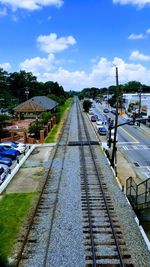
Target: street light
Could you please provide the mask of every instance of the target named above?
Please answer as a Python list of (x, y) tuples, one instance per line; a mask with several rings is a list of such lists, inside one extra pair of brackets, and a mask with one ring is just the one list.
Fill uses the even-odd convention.
[(28, 100), (29, 91), (28, 87), (25, 87), (25, 89), (26, 101)]

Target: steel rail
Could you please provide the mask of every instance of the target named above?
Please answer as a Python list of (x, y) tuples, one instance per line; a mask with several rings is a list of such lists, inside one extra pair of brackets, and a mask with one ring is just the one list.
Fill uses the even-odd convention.
[[(84, 181), (86, 196), (87, 205), (88, 215), (89, 224), (90, 232), (90, 236), (91, 242), (93, 263), (93, 267), (96, 267), (96, 256), (95, 249), (94, 238), (92, 222), (91, 215), (89, 199), (88, 187), (86, 178), (87, 176), (86, 170), (85, 157), (84, 152), (83, 145), (81, 142), (81, 148), (80, 146), (81, 150), (83, 166), (84, 180)], [(81, 139), (82, 142), (81, 122), (80, 124), (79, 114), (78, 107), (77, 109), (78, 125), (78, 134), (79, 140)]]
[[(96, 163), (94, 157), (94, 153), (89, 141), (89, 145), (91, 153), (91, 154), (93, 161), (96, 172), (98, 179), (102, 194), (105, 205), (107, 212), (111, 228), (117, 250), (119, 259), (120, 261), (120, 265), (121, 267), (125, 267), (126, 266), (124, 262), (122, 253), (119, 245), (117, 233), (115, 232), (115, 228), (112, 220), (111, 217), (109, 209), (106, 198), (103, 188), (100, 178)], [(79, 102), (78, 103), (78, 104), (80, 111), (82, 119), (83, 124), (84, 126), (85, 132), (87, 136), (87, 140), (90, 140), (89, 133), (87, 129), (87, 127), (83, 116)]]
[(53, 163), (57, 153), (61, 139), (63, 138), (63, 136), (65, 129), (66, 123), (69, 115), (69, 111), (68, 114), (66, 118), (62, 127), (62, 130), (59, 136), (59, 139), (56, 145), (50, 165), (47, 173), (46, 178), (44, 182), (38, 199), (36, 205), (32, 214), (32, 216), (28, 225), (28, 228), (25, 236), (23, 241), (19, 252), (17, 256), (16, 257), (15, 266), (18, 267), (19, 267), (21, 261), (23, 257), (23, 253), (27, 243), (32, 226), (33, 226), (35, 217), (37, 213), (38, 209), (40, 205), (41, 200), (44, 193), (44, 191), (47, 185), (49, 178)]
[[(58, 186), (56, 194), (56, 197), (54, 205), (52, 217), (49, 233), (48, 235), (46, 249), (45, 254), (42, 266), (44, 267), (47, 266), (48, 253), (51, 237), (52, 229), (54, 221), (56, 209), (57, 208), (58, 198), (60, 187), (61, 181), (63, 170), (66, 154), (68, 141), (69, 139), (69, 130), (67, 130), (67, 137), (65, 141), (64, 148), (64, 154), (62, 162), (62, 165), (59, 177)], [(69, 115), (72, 114), (68, 112), (68, 114), (67, 121), (69, 117)], [(63, 132), (62, 136), (63, 136), (65, 129), (64, 127)], [(69, 126), (70, 128), (70, 124), (69, 122)]]

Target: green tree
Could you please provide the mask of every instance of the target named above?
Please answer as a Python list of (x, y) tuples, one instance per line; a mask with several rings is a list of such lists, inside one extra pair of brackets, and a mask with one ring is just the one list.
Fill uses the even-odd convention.
[(22, 70), (19, 72), (10, 73), (9, 80), (8, 78), (9, 83), (9, 87), (14, 97), (19, 98), (20, 102), (25, 101), (26, 98), (25, 93), (25, 89), (28, 88), (29, 90), (29, 94), (31, 93), (30, 90), (30, 89), (34, 88), (34, 86), (36, 82), (36, 77), (30, 72), (28, 72), (28, 73)]
[(124, 92), (127, 93), (134, 93), (138, 92), (139, 88), (143, 85), (139, 82), (135, 81), (131, 81), (127, 83), (124, 85)]
[(33, 123), (29, 125), (28, 132), (31, 134), (35, 134), (36, 138), (39, 139), (40, 135), (40, 131), (43, 127), (43, 122), (39, 121), (35, 121), (37, 122), (33, 122)]
[(51, 112), (42, 112), (40, 116), (40, 121), (41, 119), (42, 124), (46, 125), (51, 117)]
[(92, 105), (91, 101), (89, 100), (84, 100), (83, 103), (83, 108), (85, 112), (88, 112)]

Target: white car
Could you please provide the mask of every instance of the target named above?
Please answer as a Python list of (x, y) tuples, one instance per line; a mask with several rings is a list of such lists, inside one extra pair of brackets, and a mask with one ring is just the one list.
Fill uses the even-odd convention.
[(17, 146), (18, 147), (23, 147), (27, 148), (26, 144), (21, 143), (17, 141), (10, 141), (8, 142), (8, 141), (4, 143), (7, 143), (12, 144)]
[(4, 164), (0, 164), (0, 184), (4, 181), (9, 172), (9, 167), (8, 166)]
[(4, 146), (9, 149), (13, 149), (18, 151), (20, 155), (21, 154), (24, 153), (26, 149), (26, 147), (24, 146), (18, 146), (12, 142), (3, 142), (5, 143), (0, 143), (0, 146)]
[(100, 119), (96, 121), (96, 125), (97, 129), (104, 126), (104, 122)]
[(94, 114), (93, 109), (89, 109), (89, 115), (93, 115)]

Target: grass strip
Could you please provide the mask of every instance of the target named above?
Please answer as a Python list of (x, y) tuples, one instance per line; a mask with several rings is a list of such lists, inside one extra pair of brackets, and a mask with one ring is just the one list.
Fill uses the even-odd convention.
[(60, 106), (60, 119), (59, 123), (54, 126), (51, 131), (45, 139), (45, 141), (43, 142), (47, 143), (56, 142), (58, 137), (58, 135), (63, 124), (63, 119), (66, 113), (69, 109), (71, 105), (72, 101), (72, 98), (70, 98), (63, 104), (65, 105)]
[(37, 195), (37, 193), (14, 193), (4, 196), (4, 197), (0, 202), (0, 266), (3, 266), (2, 263), (5, 264), (7, 263), (7, 257), (11, 255), (12, 250), (13, 246), (16, 242), (17, 235), (19, 234), (20, 228), (22, 225), (28, 212), (29, 212), (29, 207), (31, 207), (33, 200)]

